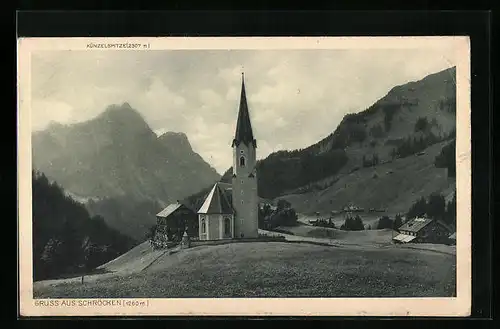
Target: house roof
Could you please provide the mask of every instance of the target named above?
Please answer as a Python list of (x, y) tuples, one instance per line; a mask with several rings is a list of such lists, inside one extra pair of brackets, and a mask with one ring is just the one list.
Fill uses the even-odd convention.
[(399, 230), (402, 231), (417, 232), (432, 222), (434, 220), (427, 218), (413, 218), (415, 219), (411, 219), (400, 227)]
[(253, 135), (248, 108), (245, 88), (244, 77), (242, 73), (242, 83), (239, 108), (236, 130), (235, 135), (233, 142), (233, 147), (234, 145), (238, 146), (241, 142), (247, 145), (253, 144), (256, 148), (256, 141)]
[(174, 203), (176, 204), (170, 204), (156, 215), (158, 217), (166, 218), (167, 217), (178, 209), (183, 205), (179, 203)]
[(231, 184), (219, 182), (214, 185), (212, 189), (206, 198), (203, 204), (198, 211), (199, 214), (233, 214), (234, 212), (232, 205), (232, 188)]
[(410, 242), (416, 238), (417, 237), (409, 235), (403, 234), (398, 234), (398, 235), (393, 238), (393, 239), (401, 242), (406, 243)]

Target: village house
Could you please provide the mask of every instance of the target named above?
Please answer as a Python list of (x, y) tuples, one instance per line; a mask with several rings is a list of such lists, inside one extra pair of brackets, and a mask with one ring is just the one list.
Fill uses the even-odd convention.
[(219, 182), (215, 184), (198, 211), (199, 240), (212, 240), (242, 238), (258, 238), (258, 208), (259, 200), (257, 192), (256, 152), (257, 144), (254, 138), (251, 124), (246, 95), (244, 78), (242, 74), (242, 83), (238, 115), (235, 135), (231, 145), (233, 156), (233, 172), (231, 184)]
[(449, 237), (453, 232), (452, 228), (441, 220), (436, 220), (428, 218), (414, 218), (402, 225), (399, 229), (399, 234), (392, 238), (395, 243), (449, 243)]
[(196, 212), (184, 204), (178, 202), (169, 205), (156, 215), (157, 220), (156, 229), (152, 241), (155, 245), (162, 246), (166, 246), (172, 242), (179, 242), (185, 233), (192, 237), (197, 237), (198, 230), (197, 226), (198, 222)]

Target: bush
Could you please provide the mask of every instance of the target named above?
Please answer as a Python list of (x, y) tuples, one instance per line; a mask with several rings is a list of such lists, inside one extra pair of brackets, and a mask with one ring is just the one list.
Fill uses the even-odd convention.
[(298, 217), (294, 209), (292, 208), (290, 203), (284, 200), (282, 200), (286, 202), (281, 202), (281, 205), (274, 211), (272, 211), (270, 205), (266, 204), (261, 208), (259, 210), (259, 228), (264, 229), (273, 229), (279, 226), (293, 226), (297, 225), (297, 221)]
[(279, 199), (277, 203), (277, 211), (280, 211), (284, 209), (290, 209), (291, 207), (291, 203), (284, 199)]

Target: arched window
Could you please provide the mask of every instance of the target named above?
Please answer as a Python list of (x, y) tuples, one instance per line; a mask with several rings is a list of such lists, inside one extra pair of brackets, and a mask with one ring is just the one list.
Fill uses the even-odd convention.
[(241, 156), (240, 159), (240, 165), (241, 167), (245, 167), (245, 157)]
[(230, 218), (225, 218), (224, 223), (224, 234), (227, 236), (231, 235), (231, 225)]
[(201, 230), (203, 234), (206, 233), (206, 228), (205, 219), (202, 219), (201, 222)]

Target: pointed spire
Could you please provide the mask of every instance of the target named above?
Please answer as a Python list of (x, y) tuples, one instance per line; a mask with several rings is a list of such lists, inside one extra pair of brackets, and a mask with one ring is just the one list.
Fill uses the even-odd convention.
[(243, 142), (244, 144), (249, 145), (251, 142), (256, 148), (256, 140), (254, 139), (248, 110), (248, 106), (246, 96), (244, 77), (244, 73), (242, 71), (242, 83), (240, 99), (239, 110), (236, 129), (235, 136), (232, 146), (236, 145), (236, 146)]

